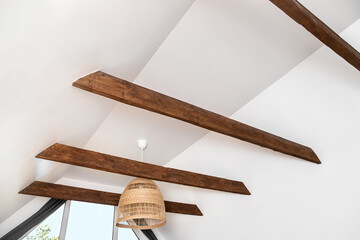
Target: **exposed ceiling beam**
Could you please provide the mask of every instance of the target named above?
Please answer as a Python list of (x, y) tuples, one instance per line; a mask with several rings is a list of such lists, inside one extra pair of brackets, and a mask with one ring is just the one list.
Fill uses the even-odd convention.
[(319, 164), (321, 163), (317, 156), (311, 148), (304, 146), (242, 123), (176, 99), (112, 76), (101, 72), (95, 72), (80, 79), (74, 82), (73, 86), (104, 96), (120, 102), (141, 108), (193, 124), (200, 127), (236, 138), (267, 148)]
[(227, 192), (249, 195), (251, 194), (242, 182), (225, 179), (176, 169), (164, 167), (152, 164), (131, 160), (119, 157), (73, 147), (56, 143), (40, 153), (35, 157), (49, 160), (98, 170), (126, 175), (130, 176), (139, 177), (172, 183), (196, 187)]
[[(33, 195), (38, 196), (54, 198), (59, 199), (80, 201), (94, 203), (117, 206), (118, 205), (121, 194), (100, 191), (88, 189), (55, 184), (44, 182), (36, 181), (31, 184), (19, 192), (21, 194)], [(201, 216), (203, 215), (197, 205), (174, 202), (169, 201), (165, 201), (166, 212), (183, 214)]]
[(353, 66), (360, 71), (360, 53), (354, 48), (344, 40), (335, 32), (318, 18), (311, 12), (296, 0), (269, 0), (286, 14), (306, 29), (313, 35)]

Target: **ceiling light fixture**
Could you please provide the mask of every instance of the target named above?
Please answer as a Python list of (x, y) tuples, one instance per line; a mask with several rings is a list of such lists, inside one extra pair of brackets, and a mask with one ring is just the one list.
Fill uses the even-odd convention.
[[(166, 224), (165, 206), (163, 197), (157, 185), (151, 180), (140, 178), (136, 178), (129, 183), (122, 194), (118, 205), (116, 226), (125, 228), (140, 229), (149, 229), (158, 228)], [(143, 139), (137, 141), (139, 147), (141, 150), (141, 159), (143, 162), (143, 152), (147, 145), (147, 141)]]

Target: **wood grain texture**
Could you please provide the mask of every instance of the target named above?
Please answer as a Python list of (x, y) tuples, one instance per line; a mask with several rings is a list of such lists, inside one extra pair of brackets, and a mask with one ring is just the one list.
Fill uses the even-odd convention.
[[(100, 191), (88, 189), (55, 184), (44, 182), (36, 181), (31, 184), (18, 193), (23, 194), (38, 196), (54, 198), (59, 199), (80, 201), (101, 204), (117, 206), (118, 205), (121, 194)], [(181, 203), (169, 201), (165, 201), (166, 212), (183, 214), (200, 216), (204, 215), (197, 206), (198, 205)]]
[(202, 188), (227, 192), (249, 195), (251, 194), (242, 182), (225, 179), (176, 169), (163, 167), (156, 165), (127, 159), (87, 150), (64, 145), (56, 143), (37, 155), (36, 157), (53, 161), (84, 167), (110, 172), (131, 176), (144, 178), (178, 184)]
[(223, 134), (236, 138), (267, 148), (312, 162), (319, 164), (321, 163), (312, 149), (250, 126), (220, 115), (181, 101), (151, 90), (101, 72), (95, 72), (80, 79), (74, 82), (73, 86), (104, 96), (120, 102), (141, 108), (170, 117), (181, 120), (200, 127)]
[(269, 0), (286, 14), (306, 29), (313, 35), (353, 66), (360, 71), (360, 53), (344, 40), (335, 32), (312, 13), (296, 0)]

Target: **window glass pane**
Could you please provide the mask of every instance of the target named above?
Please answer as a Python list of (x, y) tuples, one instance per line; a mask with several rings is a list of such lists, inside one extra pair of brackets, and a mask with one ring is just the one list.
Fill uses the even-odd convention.
[(71, 204), (68, 225), (67, 224), (66, 240), (112, 240), (113, 213), (114, 209), (113, 206), (104, 205), (100, 204), (86, 203), (82, 202), (72, 201)]
[(36, 240), (41, 239), (58, 240), (59, 235), (60, 231), (63, 213), (64, 209), (64, 205), (59, 208), (42, 222), (30, 233), (23, 239), (28, 240)]
[(138, 240), (137, 236), (135, 234), (132, 229), (122, 228), (118, 227), (118, 240)]

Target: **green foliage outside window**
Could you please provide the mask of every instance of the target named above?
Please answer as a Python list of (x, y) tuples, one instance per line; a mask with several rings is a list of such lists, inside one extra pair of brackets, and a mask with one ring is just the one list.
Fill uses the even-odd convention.
[(45, 226), (41, 226), (36, 229), (36, 232), (34, 236), (27, 236), (26, 240), (59, 240), (59, 237), (50, 237), (49, 235), (51, 231), (51, 228), (47, 225), (43, 225)]

